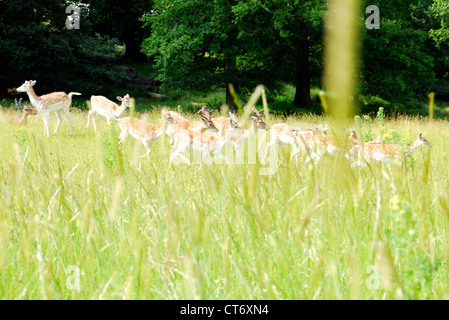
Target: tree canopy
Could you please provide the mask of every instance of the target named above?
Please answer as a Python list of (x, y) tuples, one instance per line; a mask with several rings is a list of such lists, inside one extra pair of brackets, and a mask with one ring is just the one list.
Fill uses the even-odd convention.
[[(206, 91), (215, 88), (225, 88), (231, 82), (243, 98), (259, 84), (264, 84), (269, 92), (276, 93), (288, 83), (296, 89), (291, 110), (312, 109), (318, 105), (311, 99), (311, 87), (322, 89), (322, 63), (324, 22), (327, 6), (327, 0), (153, 0), (132, 0), (125, 2), (114, 0), (83, 1), (45, 0), (38, 2), (27, 0), (0, 0), (0, 95), (4, 95), (7, 88), (15, 87), (27, 79), (38, 79), (38, 90), (77, 90), (88, 95), (113, 88), (127, 88), (130, 79), (126, 73), (115, 68), (116, 64), (149, 63), (162, 84), (161, 90), (185, 89)], [(404, 109), (426, 99), (428, 93), (433, 90), (439, 99), (449, 100), (449, 3), (445, 0), (378, 0), (374, 2), (365, 0), (362, 6), (375, 5), (380, 8), (380, 29), (365, 29), (365, 21), (368, 17), (364, 10), (360, 11), (361, 43), (360, 94), (377, 97)], [(70, 3), (81, 8), (81, 29), (67, 29), (65, 22), (67, 17), (66, 8)], [(233, 100), (228, 91), (227, 103), (232, 104)]]

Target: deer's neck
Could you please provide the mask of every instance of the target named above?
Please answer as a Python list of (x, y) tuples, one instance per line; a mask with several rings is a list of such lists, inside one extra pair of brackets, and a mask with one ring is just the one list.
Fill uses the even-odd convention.
[(229, 130), (224, 130), (224, 135), (220, 137), (220, 141), (224, 144), (225, 144), (229, 143), (232, 138), (234, 131), (233, 129), (227, 129)]
[(406, 150), (406, 152), (410, 154), (416, 151), (421, 145), (418, 141), (416, 141), (410, 145)]
[(205, 131), (209, 128), (205, 126), (203, 122), (201, 125), (194, 127), (191, 128), (191, 131), (194, 133), (200, 133)]
[(121, 116), (124, 112), (126, 108), (126, 104), (125, 106), (123, 102), (122, 102), (120, 106), (118, 106), (114, 113), (115, 117), (117, 117), (117, 118)]
[(27, 114), (24, 112), (23, 111), (21, 118), (19, 120), (19, 124), (26, 120)]
[(243, 135), (244, 137), (248, 137), (256, 132), (257, 129), (256, 128), (254, 124), (255, 123), (251, 123), (250, 127), (246, 129), (243, 129)]
[(39, 96), (37, 96), (33, 88), (31, 87), (29, 87), (28, 91), (27, 89), (27, 94), (33, 106), (37, 107), (35, 108), (40, 108), (41, 106), (42, 98), (41, 100)]
[(164, 120), (162, 120), (161, 124), (158, 126), (157, 126), (155, 131), (157, 135), (159, 135), (163, 133), (163, 132), (167, 130), (168, 126), (168, 122)]

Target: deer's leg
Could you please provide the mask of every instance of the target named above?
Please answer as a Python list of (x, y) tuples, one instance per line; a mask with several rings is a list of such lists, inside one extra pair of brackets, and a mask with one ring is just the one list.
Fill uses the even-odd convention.
[(126, 129), (122, 129), (122, 130), (119, 136), (120, 141), (118, 142), (122, 143), (129, 135), (129, 131)]
[(146, 151), (147, 151), (145, 155), (141, 156), (141, 158), (143, 158), (149, 155), (151, 150), (150, 147), (150, 141), (146, 140), (144, 140), (142, 141), (145, 147)]
[(67, 119), (69, 123), (70, 131), (71, 134), (72, 132), (72, 124), (69, 108), (64, 108), (63, 110)]
[(92, 113), (92, 121), (94, 126), (94, 130), (95, 132), (97, 131), (96, 126), (96, 121), (98, 117), (98, 114), (96, 113)]
[(219, 158), (220, 158), (224, 160), (226, 164), (230, 164), (231, 163), (227, 157), (225, 156), (220, 152), (221, 153), (213, 154)]
[(291, 153), (290, 161), (291, 160), (298, 154), (298, 153), (302, 151), (301, 147), (296, 145), (294, 145), (294, 147)]
[(42, 115), (44, 123), (44, 132), (48, 138), (49, 136), (49, 113), (45, 112), (43, 112)]
[(56, 114), (58, 119), (58, 123), (54, 131), (54, 133), (56, 133), (59, 127), (63, 120), (62, 116), (60, 111), (56, 111)]
[(91, 112), (94, 110), (89, 110), (87, 120), (87, 124), (85, 128), (88, 128), (90, 120)]
[(178, 156), (183, 160), (189, 165), (191, 165), (191, 164), (190, 160), (186, 157), (184, 156), (183, 152), (188, 148), (189, 144), (182, 144), (182, 143), (178, 141), (178, 146), (176, 150), (177, 151), (172, 152), (172, 153), (170, 156), (170, 162), (174, 162), (172, 161)]
[(278, 139), (277, 135), (273, 134), (270, 141), (267, 145), (265, 152), (265, 156), (263, 157), (267, 158), (268, 154), (268, 151), (271, 147), (272, 146), (276, 144), (277, 142), (278, 144)]

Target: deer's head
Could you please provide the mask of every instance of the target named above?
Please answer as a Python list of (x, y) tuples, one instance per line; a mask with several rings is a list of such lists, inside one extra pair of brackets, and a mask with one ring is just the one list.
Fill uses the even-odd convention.
[(176, 124), (179, 122), (175, 120), (169, 113), (165, 112), (164, 114), (163, 112), (163, 117), (165, 117), (166, 122), (169, 124)]
[(425, 134), (419, 133), (418, 138), (416, 141), (419, 145), (421, 145), (431, 148), (432, 146), (429, 142), (427, 138), (426, 139)]
[(208, 111), (206, 106), (202, 106), (204, 107), (197, 113), (199, 114), (204, 126), (204, 129), (207, 130), (212, 130), (213, 132), (217, 132), (219, 131), (214, 124), (212, 120), (212, 116), (210, 111), (209, 110)]
[(35, 80), (28, 80), (30, 81), (25, 81), (20, 87), (16, 89), (19, 92), (26, 92), (37, 83), (36, 82)]
[(254, 125), (256, 129), (268, 130), (269, 128), (269, 127), (265, 122), (263, 116), (264, 115), (251, 115), (251, 120), (252, 120)]
[(355, 129), (351, 128), (349, 130), (349, 138), (354, 140), (358, 140), (358, 137), (357, 137)]
[(117, 96), (117, 100), (121, 101), (123, 106), (125, 107), (125, 108), (130, 106), (131, 98), (129, 95), (130, 94), (126, 94), (123, 98), (119, 96)]
[(234, 114), (230, 112), (229, 111), (230, 117), (230, 123), (231, 129), (239, 129), (240, 127), (235, 117), (235, 114)]
[(23, 107), (23, 112), (28, 115), (35, 115), (37, 114), (37, 110), (32, 107), (28, 105), (24, 106)]

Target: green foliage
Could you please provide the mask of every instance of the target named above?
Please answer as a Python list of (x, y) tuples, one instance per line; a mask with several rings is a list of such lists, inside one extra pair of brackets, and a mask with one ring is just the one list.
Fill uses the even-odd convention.
[(150, 37), (143, 42), (143, 51), (155, 60), (155, 68), (159, 74), (159, 79), (163, 81), (166, 86), (174, 87), (178, 86), (190, 88), (209, 88), (214, 85), (232, 80), (232, 68), (229, 64), (239, 49), (235, 27), (232, 22), (231, 7), (228, 1), (221, 0), (207, 1), (192, 0), (188, 1), (166, 1), (155, 1), (153, 12), (146, 15), (144, 19), (151, 28), (152, 32)]
[(102, 155), (103, 163), (106, 169), (116, 174), (123, 172), (123, 167), (121, 151), (119, 140), (119, 136), (118, 132), (117, 127), (114, 123), (110, 123), (101, 133), (101, 139)]
[(89, 3), (89, 13), (84, 18), (83, 23), (86, 24), (93, 34), (97, 33), (106, 36), (112, 37), (125, 44), (125, 49), (124, 58), (129, 61), (146, 61), (145, 57), (140, 51), (140, 46), (143, 40), (149, 36), (148, 29), (142, 28), (144, 23), (141, 19), (144, 14), (152, 9), (152, 1), (146, 0), (131, 0), (127, 1), (111, 0), (97, 0), (93, 1), (84, 1)]
[(16, 131), (14, 135), (14, 138), (16, 142), (19, 147), (20, 152), (22, 157), (25, 155), (27, 147), (28, 147), (28, 137), (26, 132), (23, 127), (16, 129)]
[(434, 0), (428, 11), (429, 16), (438, 22), (436, 27), (429, 30), (429, 35), (439, 44), (449, 41), (449, 2), (445, 0)]
[(406, 23), (399, 21), (393, 21), (383, 17), (381, 28), (378, 30), (368, 30), (365, 34), (363, 54), (362, 75), (362, 92), (366, 94), (374, 94), (386, 100), (406, 105), (414, 102), (415, 99), (427, 96), (435, 82), (435, 73), (433, 72), (434, 60), (432, 56), (425, 51), (426, 47), (427, 33), (422, 30), (415, 30), (407, 27)]
[[(203, 1), (189, 0), (191, 1), (155, 1), (153, 12), (146, 15), (145, 19), (152, 30), (152, 35), (143, 42), (143, 51), (154, 59), (159, 76), (166, 87), (176, 87), (208, 89), (214, 86), (222, 86), (227, 83), (235, 84), (239, 92), (246, 96), (258, 85), (262, 83), (270, 90), (277, 91), (281, 90), (280, 80), (294, 82), (298, 75), (291, 72), (297, 69), (298, 51), (305, 54), (301, 62), (309, 63), (308, 49), (302, 46), (306, 42), (308, 47), (319, 47), (320, 37), (325, 1), (320, 1), (318, 5), (315, 1), (285, 3), (275, 2), (245, 1), (233, 2), (221, 0)], [(307, 82), (310, 83), (310, 75), (306, 74)], [(314, 64), (313, 69), (317, 69)]]
[(62, 0), (47, 0), (37, 6), (34, 1), (27, 0), (21, 1), (12, 0), (0, 2), (0, 94), (4, 94), (7, 88), (16, 88), (26, 80), (37, 80), (36, 91), (40, 94), (53, 91), (79, 91), (88, 98), (91, 94), (107, 90), (111, 87), (119, 87), (130, 80), (124, 71), (111, 68), (108, 64), (115, 62), (123, 56), (123, 51), (116, 39), (103, 35), (90, 33), (89, 23), (83, 24), (86, 11), (81, 11), (81, 24), (80, 29), (67, 30), (65, 22), (67, 2)]

